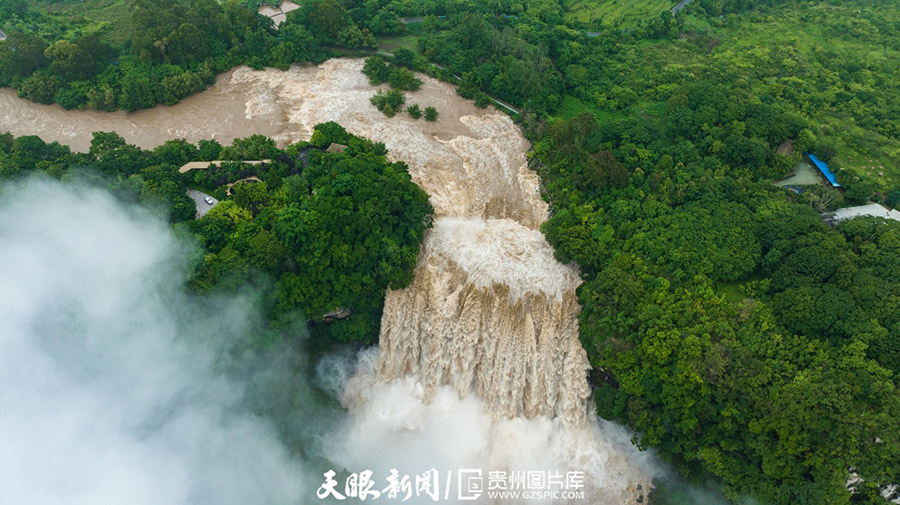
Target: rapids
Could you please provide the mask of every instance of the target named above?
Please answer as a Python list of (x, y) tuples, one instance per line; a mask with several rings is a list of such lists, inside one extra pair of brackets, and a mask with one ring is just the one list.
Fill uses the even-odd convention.
[[(537, 229), (548, 217), (548, 206), (540, 197), (538, 176), (527, 167), (528, 143), (509, 117), (492, 110), (482, 110), (458, 96), (452, 86), (424, 76), (422, 90), (407, 94), (407, 104), (434, 105), (441, 113), (437, 122), (415, 121), (405, 114), (388, 119), (368, 103), (375, 89), (361, 72), (362, 59), (333, 59), (317, 67), (295, 66), (287, 71), (239, 68), (220, 76), (212, 87), (175, 105), (131, 113), (64, 110), (19, 100), (10, 89), (0, 90), (0, 129), (19, 135), (34, 134), (86, 151), (93, 130), (114, 130), (140, 147), (152, 147), (170, 138), (216, 139), (223, 143), (258, 132), (272, 137), (281, 145), (309, 138), (315, 124), (335, 120), (352, 133), (385, 143), (392, 159), (406, 161), (413, 180), (429, 193), (435, 212), (435, 226), (426, 236), (418, 260), (414, 282), (406, 289), (387, 292), (378, 354), (369, 367), (361, 366), (341, 397), (352, 417), (372, 433), (372, 423), (393, 427), (384, 432), (423, 431), (424, 419), (451, 421), (452, 415), (433, 412), (450, 404), (473, 410), (485, 436), (468, 440), (467, 463), (493, 469), (512, 468), (524, 464), (506, 441), (543, 440), (543, 456), (528, 461), (561, 470), (583, 470), (587, 476), (587, 503), (644, 503), (651, 474), (649, 460), (630, 445), (624, 428), (598, 420), (591, 412), (587, 357), (578, 339), (577, 270), (554, 261), (553, 250)], [(417, 407), (397, 410), (398, 402)]]

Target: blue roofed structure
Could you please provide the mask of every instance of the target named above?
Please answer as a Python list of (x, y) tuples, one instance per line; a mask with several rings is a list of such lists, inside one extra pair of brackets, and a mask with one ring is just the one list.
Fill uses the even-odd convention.
[(841, 184), (837, 182), (835, 175), (831, 171), (825, 162), (821, 161), (814, 155), (810, 153), (804, 153), (828, 181), (833, 187), (841, 187)]

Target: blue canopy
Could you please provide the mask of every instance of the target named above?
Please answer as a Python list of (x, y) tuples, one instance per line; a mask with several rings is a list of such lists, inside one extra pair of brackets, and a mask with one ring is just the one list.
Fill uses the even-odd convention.
[(841, 184), (838, 183), (834, 174), (830, 170), (826, 163), (820, 160), (814, 155), (810, 153), (804, 153), (813, 163), (830, 183), (834, 187), (841, 187)]

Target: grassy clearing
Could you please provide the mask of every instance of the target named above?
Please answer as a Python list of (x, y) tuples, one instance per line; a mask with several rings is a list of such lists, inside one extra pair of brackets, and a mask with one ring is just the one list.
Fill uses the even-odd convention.
[(633, 25), (638, 21), (649, 17), (658, 16), (660, 12), (669, 10), (677, 3), (669, 0), (564, 0), (563, 5), (567, 12), (566, 15), (567, 21), (591, 25), (610, 24)]
[(590, 113), (603, 120), (608, 120), (611, 115), (609, 112), (603, 110), (591, 103), (587, 103), (571, 95), (566, 95), (559, 107), (554, 113), (554, 117), (565, 119), (571, 119), (583, 113)]
[[(900, 52), (883, 46), (857, 34), (845, 33), (828, 23), (819, 22), (821, 13), (827, 21), (854, 18), (852, 9), (837, 5), (819, 5), (797, 10), (780, 10), (772, 15), (750, 15), (732, 20), (725, 26), (715, 26), (707, 20), (687, 16), (684, 40), (651, 42), (641, 45), (640, 52), (649, 72), (689, 75), (695, 73), (701, 75), (709, 66), (743, 70), (753, 90), (762, 92), (772, 82), (790, 89), (793, 79), (821, 88), (821, 93), (829, 93), (827, 82), (841, 79), (830, 64), (822, 62), (821, 56), (826, 49), (845, 61), (865, 61), (872, 66), (875, 75), (882, 64), (889, 66), (900, 59)], [(860, 126), (854, 116), (838, 107), (822, 110), (806, 109), (803, 104), (797, 108), (819, 125), (819, 136), (833, 145), (836, 153), (834, 164), (863, 178), (871, 180), (882, 190), (890, 190), (900, 186), (900, 139), (890, 138)], [(769, 68), (786, 55), (775, 52), (791, 47), (798, 67), (775, 77), (756, 77), (753, 68)], [(643, 97), (636, 107), (652, 118), (664, 112), (664, 104), (651, 104)], [(879, 84), (872, 84), (873, 89), (878, 89)], [(706, 49), (697, 50), (700, 44)]]
[(724, 296), (727, 301), (737, 304), (741, 302), (748, 297), (742, 292), (742, 287), (746, 281), (739, 281), (741, 282), (717, 283), (716, 287), (719, 294)]
[(82, 17), (90, 22), (82, 31), (86, 33), (102, 31), (103, 37), (107, 42), (120, 45), (132, 38), (133, 32), (130, 11), (132, 0), (66, 0), (62, 1), (42, 0), (32, 0), (29, 5), (54, 15), (70, 19), (74, 17)]
[(382, 51), (391, 52), (398, 48), (402, 47), (411, 51), (417, 55), (421, 55), (418, 49), (418, 43), (419, 37), (414, 35), (406, 35), (404, 36), (384, 36), (378, 38), (378, 49)]
[[(811, 62), (817, 60), (816, 52), (822, 50), (823, 41), (827, 41), (828, 48), (843, 56), (849, 61), (865, 61), (874, 64), (887, 60), (897, 61), (900, 57), (900, 52), (867, 41), (863, 38), (840, 32), (825, 24), (803, 21), (803, 11), (788, 11), (776, 16), (762, 17), (721, 32), (728, 34), (717, 51), (727, 51), (733, 54), (753, 55), (759, 48), (792, 46), (796, 48), (800, 61)], [(873, 179), (881, 188), (892, 188), (900, 185), (900, 170), (894, 153), (900, 152), (900, 142), (868, 130), (856, 124), (856, 118), (836, 109), (816, 116), (827, 138), (833, 142), (837, 151), (836, 160), (841, 168), (852, 171), (864, 178)], [(826, 11), (837, 18), (846, 8), (839, 6), (820, 5), (809, 8), (809, 12)], [(765, 57), (761, 52), (757, 57)]]

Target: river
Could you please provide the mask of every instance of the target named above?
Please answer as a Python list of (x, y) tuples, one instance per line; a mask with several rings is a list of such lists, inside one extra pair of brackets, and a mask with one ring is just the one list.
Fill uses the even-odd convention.
[[(482, 110), (458, 96), (452, 86), (424, 76), (422, 90), (407, 94), (407, 102), (436, 107), (441, 114), (437, 122), (416, 121), (404, 114), (388, 119), (368, 103), (374, 89), (361, 72), (362, 59), (333, 59), (319, 66), (295, 66), (286, 72), (272, 69), (256, 71), (241, 67), (220, 76), (212, 87), (175, 105), (134, 112), (67, 111), (18, 99), (11, 90), (0, 90), (0, 128), (18, 135), (35, 134), (86, 151), (93, 130), (118, 131), (127, 141), (148, 149), (171, 138), (231, 140), (258, 132), (275, 138), (280, 145), (310, 138), (314, 124), (335, 120), (351, 132), (386, 144), (390, 158), (407, 162), (413, 180), (429, 193), (435, 212), (435, 227), (425, 237), (412, 286), (387, 293), (379, 349), (362, 361), (341, 399), (365, 433), (423, 433), (436, 424), (439, 438), (474, 419), (480, 419), (448, 447), (439, 446), (428, 454), (443, 450), (466, 456), (459, 463), (520, 471), (544, 469), (585, 471), (589, 503), (645, 503), (651, 473), (646, 457), (631, 446), (624, 428), (598, 420), (592, 412), (587, 380), (588, 360), (578, 338), (576, 287), (581, 281), (575, 268), (558, 264), (538, 228), (548, 215), (548, 206), (540, 197), (538, 176), (527, 167), (528, 142), (508, 117), (493, 110)], [(362, 465), (358, 446), (344, 461)], [(471, 413), (458, 421), (450, 410)]]

